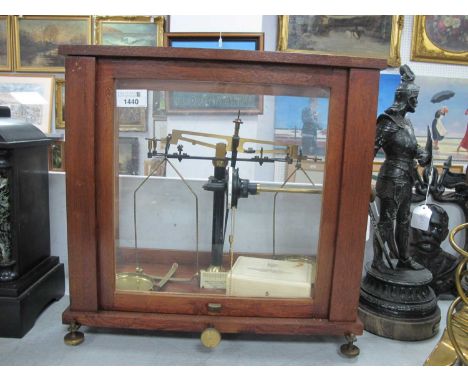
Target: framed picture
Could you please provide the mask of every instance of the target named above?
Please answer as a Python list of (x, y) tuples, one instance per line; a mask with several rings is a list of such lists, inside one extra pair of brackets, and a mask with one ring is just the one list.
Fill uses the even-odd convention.
[(468, 15), (451, 16), (437, 15), (431, 15), (429, 16), (414, 16), (414, 21), (412, 39), (411, 60), (418, 61), (446, 63), (468, 65)]
[(318, 16), (298, 15), (279, 16), (279, 33), (278, 50), (293, 52), (350, 56), (355, 57), (380, 58), (387, 59), (389, 66), (400, 66), (400, 51), (401, 35), (403, 27), (403, 16), (366, 16), (362, 15), (342, 16), (322, 15)]
[(176, 91), (178, 92), (166, 92), (167, 97), (166, 104), (168, 114), (231, 114), (240, 111), (242, 115), (249, 114), (263, 114), (263, 96), (252, 94), (211, 93), (189, 92)]
[(12, 16), (0, 16), (0, 71), (13, 71), (13, 62), (12, 39)]
[(92, 25), (90, 16), (14, 16), (15, 43), (16, 63), (16, 71), (29, 72), (64, 72), (64, 57), (58, 55), (58, 46), (65, 44), (91, 44), (92, 40), (91, 30)]
[(97, 16), (95, 19), (96, 44), (101, 45), (139, 46), (163, 46), (164, 22), (165, 20), (163, 16), (152, 17), (146, 16), (115, 16), (111, 17)]
[(418, 99), (418, 105), (414, 114), (409, 116), (412, 122), (419, 144), (423, 146), (425, 145), (428, 127), (432, 133), (433, 143), (433, 153), (435, 161), (445, 161), (449, 155), (452, 155), (454, 163), (458, 161), (468, 162), (468, 147), (460, 147), (461, 141), (468, 141), (468, 115), (467, 111), (468, 89), (468, 79), (449, 78), (426, 76), (417, 76), (415, 82), (420, 87), (420, 91)]
[[(428, 127), (433, 137), (433, 151), (434, 159), (438, 162), (444, 162), (450, 154), (454, 161), (468, 161), (468, 144), (460, 145), (464, 139), (468, 143), (468, 113), (466, 100), (468, 99), (468, 80), (464, 79), (422, 76), (416, 76), (415, 82), (420, 88), (418, 99), (418, 105), (414, 113), (406, 115), (411, 121), (419, 144), (424, 147), (426, 143)], [(400, 82), (400, 76), (395, 74), (381, 74), (378, 101), (378, 115), (382, 113), (393, 104), (395, 91)], [(379, 152), (376, 157), (383, 160), (383, 153)]]
[(65, 129), (65, 122), (64, 118), (65, 114), (65, 79), (56, 78), (55, 83), (55, 129)]
[(264, 33), (258, 33), (195, 33), (175, 32), (173, 33), (165, 33), (164, 38), (164, 46), (168, 47), (185, 48), (225, 49), (244, 50), (255, 50), (264, 51)]
[(127, 108), (118, 108), (117, 111), (119, 131), (123, 131), (144, 132), (147, 130), (146, 118), (146, 114), (147, 108), (139, 107), (129, 107)]
[(119, 175), (139, 175), (139, 142), (137, 137), (119, 137)]
[[(240, 110), (242, 114), (263, 114), (263, 99), (262, 95), (248, 94), (212, 93), (191, 92), (178, 91), (176, 92), (166, 92), (166, 110), (168, 114), (220, 114), (233, 113)], [(264, 33), (166, 33), (164, 37), (164, 44), (166, 47), (185, 48), (219, 49), (240, 50), (264, 50)]]
[(65, 141), (61, 140), (57, 140), (52, 142), (49, 146), (49, 171), (65, 171)]
[(8, 106), (11, 110), (12, 118), (24, 120), (33, 124), (46, 134), (51, 132), (52, 103), (54, 84), (54, 77), (48, 76), (33, 76), (15, 75), (11, 74), (7, 75), (3, 74), (0, 78), (0, 105)]

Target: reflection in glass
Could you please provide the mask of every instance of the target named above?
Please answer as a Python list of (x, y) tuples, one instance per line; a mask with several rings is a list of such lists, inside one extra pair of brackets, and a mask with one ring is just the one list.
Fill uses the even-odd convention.
[[(152, 119), (146, 131), (123, 132), (116, 121), (115, 133), (120, 143), (118, 163), (120, 174), (118, 181), (118, 220), (116, 250), (116, 289), (122, 292), (155, 293), (188, 293), (277, 298), (309, 298), (313, 296), (321, 214), (328, 124), (329, 94), (328, 89), (281, 87), (252, 88), (214, 83), (195, 88), (175, 82), (147, 81), (150, 110), (143, 110)], [(188, 107), (184, 104), (174, 105), (175, 93), (189, 95), (197, 100)], [(253, 110), (225, 107), (240, 100), (256, 105)], [(115, 88), (138, 89), (132, 81), (120, 81)], [(209, 105), (203, 104), (202, 99), (210, 99)]]

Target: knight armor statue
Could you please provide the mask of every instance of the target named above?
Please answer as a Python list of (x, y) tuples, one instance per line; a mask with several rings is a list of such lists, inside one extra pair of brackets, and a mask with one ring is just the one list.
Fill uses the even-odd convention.
[[(408, 251), (408, 243), (411, 211), (410, 213), (412, 189), (415, 181), (416, 161), (423, 167), (431, 162), (431, 153), (418, 145), (411, 122), (406, 116), (406, 113), (413, 113), (418, 103), (419, 86), (414, 83), (415, 75), (407, 65), (400, 66), (401, 82), (396, 91), (393, 105), (377, 118), (377, 127), (375, 143), (375, 155), (382, 148), (385, 154), (385, 160), (379, 172), (376, 187), (376, 194), (380, 200), (380, 218), (377, 226), (383, 243), (388, 245), (390, 257), (397, 259), (396, 268), (418, 270), (424, 268), (411, 258)], [(380, 242), (374, 239), (374, 255), (372, 266), (381, 271), (389, 269), (385, 262)]]

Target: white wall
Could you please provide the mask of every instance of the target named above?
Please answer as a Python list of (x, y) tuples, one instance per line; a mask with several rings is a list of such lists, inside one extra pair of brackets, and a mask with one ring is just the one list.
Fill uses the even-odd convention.
[(170, 17), (170, 32), (262, 32), (262, 15), (244, 15), (240, 16), (228, 15), (214, 15), (200, 16), (179, 15)]
[[(150, 178), (138, 192), (136, 197), (138, 248), (151, 248), (185, 250), (196, 250), (196, 207), (195, 198), (188, 188), (177, 178), (162, 178)], [(276, 252), (304, 255), (316, 252), (321, 204), (321, 195), (290, 195), (278, 195), (276, 206)], [(235, 250), (240, 252), (271, 253), (273, 237), (273, 193), (266, 193), (240, 199), (236, 213), (235, 236)], [(121, 247), (134, 247), (133, 192), (144, 178), (132, 176), (121, 176), (119, 206), (121, 211), (119, 225), (120, 243)], [(189, 180), (188, 183), (198, 197), (199, 227), (199, 250), (208, 252), (211, 247), (211, 236), (213, 193), (202, 189), (207, 180)], [(226, 239), (225, 251), (228, 251), (228, 243)], [(230, 231), (230, 224), (228, 223), (227, 236)]]

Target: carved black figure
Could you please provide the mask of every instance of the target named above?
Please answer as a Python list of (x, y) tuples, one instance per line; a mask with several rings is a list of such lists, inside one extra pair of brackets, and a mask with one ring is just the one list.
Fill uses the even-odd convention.
[(441, 243), (446, 239), (449, 232), (448, 224), (449, 218), (445, 210), (440, 206), (433, 204), (427, 204), (432, 212), (429, 227), (426, 231), (414, 228), (411, 228), (411, 233), (410, 252), (413, 259), (426, 268), (432, 273), (433, 279), (430, 285), (434, 290), (437, 295), (449, 293), (455, 294), (455, 279), (454, 272), (459, 262), (459, 258), (444, 251), (441, 247)]
[[(431, 159), (430, 153), (419, 146), (415, 137), (411, 121), (406, 118), (406, 114), (414, 112), (418, 102), (419, 86), (414, 84), (415, 75), (408, 66), (404, 65), (400, 68), (401, 82), (396, 91), (393, 105), (378, 117), (375, 145), (375, 154), (382, 148), (385, 154), (385, 160), (380, 170), (376, 185), (376, 193), (380, 200), (380, 216), (378, 227), (383, 242), (387, 244), (391, 257), (398, 259), (397, 268), (417, 270), (424, 268), (408, 255), (408, 242), (410, 223), (410, 210), (412, 190), (415, 179), (416, 160), (423, 166), (427, 165)], [(384, 272), (389, 267), (384, 261), (381, 247), (378, 241), (374, 238), (374, 255), (372, 267)]]
[[(436, 167), (433, 168), (433, 174), (432, 181), (430, 185), (429, 193), (435, 201), (442, 203), (452, 203), (458, 205), (462, 210), (466, 221), (468, 221), (468, 168), (465, 173), (454, 173), (450, 171), (452, 164), (452, 156), (449, 156), (445, 162), (440, 176)], [(415, 192), (412, 197), (414, 204), (425, 200), (429, 183), (429, 168), (426, 168), (423, 173), (423, 176), (418, 176), (415, 186)], [(464, 251), (468, 251), (468, 235), (465, 235)]]

